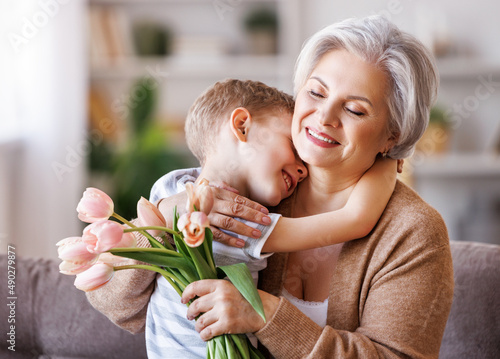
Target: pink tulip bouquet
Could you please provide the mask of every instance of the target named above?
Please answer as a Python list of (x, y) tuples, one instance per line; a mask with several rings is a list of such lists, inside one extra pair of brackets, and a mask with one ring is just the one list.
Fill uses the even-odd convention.
[[(57, 243), (59, 257), (62, 261), (59, 268), (61, 273), (69, 275), (76, 275), (75, 286), (84, 291), (92, 291), (111, 281), (115, 270), (144, 269), (159, 273), (170, 283), (180, 296), (189, 283), (202, 279), (228, 278), (261, 316), (265, 320), (263, 306), (247, 266), (243, 263), (227, 266), (215, 267), (212, 250), (212, 234), (207, 216), (213, 205), (212, 191), (205, 180), (197, 186), (187, 185), (188, 199), (187, 212), (179, 217), (175, 208), (173, 229), (166, 227), (166, 221), (158, 208), (142, 197), (139, 201), (137, 207), (138, 220), (136, 225), (115, 213), (113, 201), (106, 193), (94, 188), (87, 188), (77, 207), (79, 219), (90, 224), (83, 230), (82, 236), (65, 238)], [(263, 358), (262, 354), (252, 346), (246, 336), (229, 334), (216, 337), (207, 342), (207, 358)], [(148, 240), (152, 247), (136, 247), (137, 242), (133, 232), (142, 233)], [(119, 265), (124, 260), (120, 256), (137, 260), (148, 264)], [(176, 250), (168, 241), (167, 233), (172, 235)], [(120, 222), (110, 220), (111, 216)]]

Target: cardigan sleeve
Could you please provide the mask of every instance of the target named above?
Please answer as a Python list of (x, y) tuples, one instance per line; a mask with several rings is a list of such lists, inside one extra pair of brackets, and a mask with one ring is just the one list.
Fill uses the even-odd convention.
[[(146, 322), (147, 307), (155, 286), (156, 273), (152, 271), (137, 269), (129, 269), (125, 270), (116, 271), (112, 280), (104, 286), (94, 291), (87, 293), (87, 298), (93, 307), (102, 313), (114, 323), (124, 329), (132, 333), (138, 333), (144, 331)], [(187, 182), (194, 182), (199, 174), (201, 168), (192, 168), (173, 171), (163, 176), (153, 185), (150, 196), (150, 201), (154, 203), (160, 199), (168, 197), (184, 190)], [(138, 247), (150, 247), (149, 241), (143, 236), (134, 231), (138, 241)], [(119, 264), (140, 264), (140, 262), (133, 260), (127, 260)]]
[(347, 260), (348, 264), (341, 276), (348, 279), (341, 281), (343, 288), (335, 288), (336, 293), (330, 294), (329, 300), (339, 301), (333, 305), (337, 319), (332, 321), (329, 314), (328, 325), (322, 329), (282, 297), (276, 313), (256, 335), (260, 341), (275, 358), (393, 358), (438, 358), (442, 338), (451, 306), (453, 294), (453, 269), (447, 232), (440, 216), (424, 216), (419, 220), (411, 219), (407, 225), (393, 226), (399, 233), (393, 233), (390, 226), (379, 226), (380, 236), (375, 233), (372, 238), (346, 243), (342, 249), (352, 253)]
[[(126, 270), (115, 271), (114, 275), (111, 281), (101, 288), (86, 293), (87, 298), (91, 305), (106, 316), (110, 320), (120, 327), (134, 334), (144, 331), (145, 327), (147, 309), (149, 301), (155, 286), (156, 272), (140, 269), (128, 269)], [(150, 245), (147, 239), (134, 231), (134, 234), (138, 239), (137, 247), (149, 247)], [(142, 262), (127, 259), (118, 264), (123, 265), (139, 264)]]

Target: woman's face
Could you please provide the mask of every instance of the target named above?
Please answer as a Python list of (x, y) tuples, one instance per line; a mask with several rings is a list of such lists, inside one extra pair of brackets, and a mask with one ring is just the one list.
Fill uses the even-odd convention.
[(392, 141), (388, 128), (388, 109), (385, 96), (388, 92), (387, 76), (384, 72), (345, 50), (337, 50), (324, 54), (303, 87), (297, 95), (292, 127), (292, 136), (294, 144), (301, 159), (311, 166), (324, 167), (363, 172), (372, 165), (377, 154), (390, 149)]

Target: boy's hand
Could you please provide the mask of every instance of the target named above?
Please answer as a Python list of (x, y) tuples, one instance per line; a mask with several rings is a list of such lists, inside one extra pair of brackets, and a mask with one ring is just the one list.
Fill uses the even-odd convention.
[(233, 218), (234, 217), (265, 225), (269, 225), (271, 222), (267, 208), (236, 193), (234, 189), (226, 189), (214, 186), (212, 189), (214, 196), (214, 205), (209, 216), (210, 223), (213, 227), (211, 228), (216, 241), (235, 247), (244, 247), (244, 241), (240, 239), (223, 232), (221, 229), (233, 232), (247, 237), (260, 238), (261, 232)]

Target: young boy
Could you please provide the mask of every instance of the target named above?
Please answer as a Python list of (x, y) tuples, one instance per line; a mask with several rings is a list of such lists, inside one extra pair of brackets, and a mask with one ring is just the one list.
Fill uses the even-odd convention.
[[(307, 176), (307, 170), (295, 151), (291, 138), (291, 124), (294, 103), (292, 97), (276, 89), (255, 81), (226, 80), (215, 84), (203, 93), (191, 107), (186, 122), (186, 136), (189, 148), (202, 164), (201, 171), (197, 169), (174, 171), (158, 180), (151, 191), (151, 201), (155, 202), (184, 190), (187, 182), (206, 179), (210, 182), (224, 182), (238, 191), (241, 195), (267, 206), (274, 206), (292, 194), (297, 184)], [(270, 214), (271, 222), (267, 227), (244, 221), (244, 223), (257, 229), (253, 238), (244, 238), (246, 245), (242, 248), (230, 247), (217, 242), (213, 243), (214, 258), (217, 265), (223, 265), (246, 262), (256, 281), (258, 271), (266, 268), (268, 253), (262, 256), (261, 252), (284, 251), (294, 251), (320, 247), (362, 237), (368, 234), (377, 222), (393, 191), (396, 179), (396, 161), (378, 161), (359, 182), (345, 207), (337, 211), (306, 218), (282, 218), (277, 214)], [(186, 307), (180, 303), (178, 295), (162, 277), (158, 275), (155, 289), (149, 303), (146, 324), (146, 339), (149, 358), (181, 357), (186, 358), (203, 358), (206, 352), (205, 345), (194, 330), (194, 323), (186, 320)], [(171, 216), (171, 208), (160, 207), (166, 217)]]

